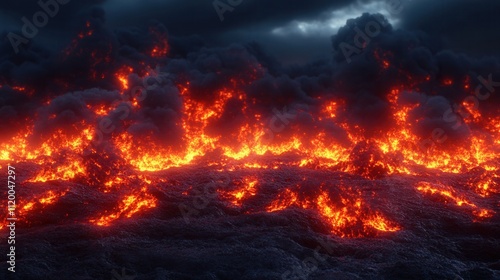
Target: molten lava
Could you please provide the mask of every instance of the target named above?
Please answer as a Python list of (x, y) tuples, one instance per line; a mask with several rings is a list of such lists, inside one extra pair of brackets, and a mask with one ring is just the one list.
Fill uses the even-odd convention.
[(342, 237), (360, 237), (374, 234), (374, 230), (382, 232), (393, 232), (402, 229), (394, 223), (389, 221), (381, 214), (375, 211), (370, 210), (369, 207), (365, 207), (361, 192), (348, 188), (340, 187), (342, 195), (332, 198), (328, 191), (323, 191), (312, 197), (303, 198), (297, 193), (286, 189), (265, 209), (269, 212), (281, 211), (294, 206), (305, 209), (314, 209), (330, 225), (332, 233)]
[(105, 226), (110, 225), (111, 222), (121, 217), (129, 218), (144, 208), (145, 209), (152, 208), (156, 207), (157, 200), (152, 196), (146, 192), (146, 188), (142, 188), (140, 194), (136, 194), (128, 195), (124, 197), (118, 207), (112, 214), (106, 213), (102, 216), (96, 219), (91, 219), (90, 222), (95, 224), (99, 226)]
[[(158, 116), (146, 114), (142, 109), (146, 106), (154, 109), (154, 102), (135, 98), (123, 99), (118, 102), (91, 102), (80, 107), (81, 116), (73, 116), (64, 112), (54, 113), (48, 116), (37, 113), (27, 122), (27, 126), (11, 138), (0, 143), (0, 160), (2, 164), (28, 164), (24, 185), (57, 182), (87, 183), (101, 191), (103, 195), (116, 195), (134, 180), (140, 180), (142, 184), (139, 190), (129, 190), (116, 201), (114, 207), (87, 221), (98, 226), (106, 226), (119, 219), (131, 218), (140, 212), (157, 207), (159, 200), (149, 189), (160, 184), (149, 175), (194, 166), (216, 167), (224, 172), (245, 171), (251, 174), (218, 188), (219, 200), (227, 202), (233, 208), (245, 208), (247, 212), (277, 212), (292, 208), (315, 212), (330, 228), (332, 233), (342, 237), (358, 237), (403, 230), (399, 222), (392, 221), (390, 213), (376, 209), (357, 188), (355, 180), (347, 187), (341, 186), (334, 190), (316, 184), (316, 192), (312, 194), (284, 186), (267, 205), (248, 207), (247, 203), (261, 194), (261, 185), (269, 183), (252, 174), (254, 170), (279, 171), (284, 168), (294, 168), (299, 173), (305, 170), (322, 170), (326, 172), (339, 172), (371, 180), (375, 180), (389, 176), (439, 176), (443, 174), (458, 174), (467, 177), (452, 187), (438, 183), (420, 182), (415, 189), (427, 197), (468, 209), (478, 218), (487, 219), (497, 212), (482, 206), (482, 200), (500, 192), (500, 130), (499, 119), (483, 115), (469, 103), (462, 104), (468, 114), (463, 125), (470, 125), (470, 137), (462, 143), (445, 148), (434, 144), (426, 150), (422, 148), (422, 138), (417, 129), (421, 119), (415, 118), (415, 112), (422, 109), (422, 104), (402, 101), (402, 95), (418, 98), (417, 88), (429, 82), (429, 77), (408, 77), (409, 83), (393, 86), (385, 94), (390, 117), (385, 133), (370, 134), (367, 128), (353, 122), (347, 117), (349, 101), (338, 97), (310, 97), (307, 106), (291, 103), (283, 108), (268, 108), (265, 112), (258, 106), (260, 101), (245, 90), (248, 86), (269, 73), (261, 64), (249, 60), (247, 68), (227, 80), (223, 87), (209, 90), (213, 97), (208, 100), (195, 85), (181, 77), (167, 82), (176, 89), (168, 101), (173, 103), (170, 115), (158, 111)], [(143, 79), (159, 73), (148, 72), (144, 62), (140, 64), (143, 69), (120, 64), (113, 73), (103, 72), (101, 65), (117, 63), (110, 55), (112, 45), (89, 53), (83, 51), (82, 42), (93, 39), (92, 23), (88, 23), (65, 53), (69, 57), (90, 56), (93, 62), (91, 80), (113, 77), (112, 90), (124, 97), (137, 82), (137, 78)], [(50, 191), (23, 201), (19, 216), (53, 203), (66, 194), (67, 190), (63, 192)], [(142, 130), (138, 120), (159, 120), (159, 116), (174, 119), (167, 141), (158, 136), (156, 129)], [(149, 51), (149, 58), (161, 61), (168, 55), (169, 45), (164, 33), (152, 28), (156, 43)], [(53, 121), (65, 114), (67, 123), (51, 131), (35, 131), (35, 124), (43, 118)], [(383, 72), (394, 68), (390, 53), (376, 53)], [(103, 130), (103, 119), (111, 123), (100, 144), (96, 135)], [(441, 84), (447, 88), (463, 83), (446, 77)], [(93, 153), (106, 155), (99, 159), (86, 160)], [(124, 103), (128, 109), (127, 114), (116, 114)], [(40, 110), (48, 109), (55, 100), (48, 100)], [(464, 90), (470, 90), (470, 81), (465, 81)], [(27, 87), (17, 86), (12, 90), (25, 91)], [(175, 105), (179, 105), (179, 115), (174, 114)], [(332, 135), (333, 129), (340, 135)]]

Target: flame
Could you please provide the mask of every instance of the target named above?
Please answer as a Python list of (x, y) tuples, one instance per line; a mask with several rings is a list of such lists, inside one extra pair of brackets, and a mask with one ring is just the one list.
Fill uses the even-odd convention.
[(456, 205), (461, 206), (465, 206), (465, 205), (473, 207), (477, 207), (476, 205), (470, 202), (464, 198), (456, 195), (452, 187), (446, 186), (439, 184), (433, 184), (426, 182), (421, 182), (417, 184), (417, 190), (423, 193), (437, 194), (445, 198), (446, 201), (453, 201)]
[(485, 209), (479, 207), (474, 203), (470, 201), (463, 196), (459, 195), (452, 187), (443, 185), (439, 183), (434, 184), (427, 182), (419, 182), (416, 186), (417, 190), (425, 194), (436, 195), (442, 198), (446, 204), (447, 203), (451, 202), (460, 207), (467, 207), (473, 209), (472, 213), (479, 218), (487, 218), (492, 216), (495, 212), (491, 210)]
[[(486, 172), (478, 176), (473, 177), (467, 181), (467, 185), (478, 194), (483, 197), (487, 197), (495, 193), (500, 193), (500, 190), (498, 182), (500, 178), (500, 176), (493, 172), (487, 171)], [(496, 168), (492, 167), (493, 171)]]
[(399, 226), (395, 225), (388, 221), (378, 213), (377, 213), (369, 219), (365, 221), (364, 220), (364, 225), (372, 227), (379, 231), (388, 232), (392, 232), (399, 231), (401, 228)]
[(141, 194), (133, 194), (125, 196), (122, 200), (118, 208), (114, 213), (102, 215), (101, 217), (94, 219), (90, 219), (89, 222), (99, 226), (110, 226), (111, 222), (123, 217), (126, 218), (130, 218), (137, 213), (142, 209), (147, 209), (156, 207), (157, 203), (157, 199), (152, 196), (146, 192), (146, 188), (141, 188)]
[(285, 191), (279, 195), (277, 199), (270, 204), (266, 209), (267, 212), (271, 212), (280, 211), (284, 210), (294, 205), (300, 206), (299, 205), (299, 198), (298, 194), (288, 189), (285, 189)]
[(94, 106), (87, 105), (87, 108), (92, 111), (97, 116), (105, 116), (109, 115), (109, 114), (112, 109), (110, 106), (102, 105)]
[(134, 70), (132, 67), (124, 66), (117, 72), (116, 76), (119, 81), (120, 82), (122, 91), (124, 91), (129, 89), (129, 82), (128, 77), (132, 72), (133, 74)]
[(323, 112), (326, 116), (326, 117), (331, 119), (335, 119), (337, 114), (338, 114), (338, 102), (336, 101), (328, 101), (324, 106)]
[(50, 205), (55, 204), (60, 198), (65, 196), (69, 191), (69, 189), (65, 189), (63, 190), (49, 190), (39, 195), (35, 195), (32, 199), (26, 202), (21, 201), (20, 206), (21, 206), (18, 214), (21, 218), (21, 220), (29, 213), (33, 211), (42, 209)]
[(256, 187), (258, 183), (257, 179), (253, 177), (245, 177), (242, 181), (240, 186), (237, 190), (229, 191), (219, 190), (219, 194), (224, 198), (229, 200), (232, 205), (238, 207), (242, 206), (242, 202), (249, 197), (256, 195), (257, 191)]
[[(341, 198), (342, 206), (334, 206), (327, 192), (322, 192), (317, 199), (317, 205), (320, 213), (332, 226), (332, 231), (340, 237), (359, 237), (363, 236), (369, 232), (371, 227), (372, 228), (379, 231), (387, 231), (392, 232), (400, 230), (400, 227), (395, 225), (384, 218), (378, 213), (368, 214), (364, 214), (362, 208), (363, 202), (361, 198)], [(352, 231), (360, 222), (363, 225), (359, 232)]]
[(85, 168), (81, 162), (75, 159), (75, 162), (68, 158), (68, 162), (65, 163), (54, 168), (47, 169), (43, 170), (37, 174), (34, 178), (27, 181), (30, 182), (45, 182), (58, 180), (62, 180), (66, 181), (70, 180), (74, 178), (78, 175), (82, 175), (85, 174)]
[[(348, 118), (349, 101), (325, 94), (320, 97), (308, 96), (309, 108), (297, 106), (286, 100), (280, 100), (288, 107), (262, 109), (259, 100), (245, 91), (248, 86), (268, 74), (268, 70), (257, 62), (250, 62), (247, 69), (227, 79), (226, 84), (210, 92), (210, 100), (205, 100), (191, 83), (180, 78), (175, 81), (182, 108), (176, 121), (177, 133), (172, 133), (172, 141), (168, 143), (153, 133), (139, 135), (130, 133), (129, 129), (139, 117), (145, 117), (141, 111), (142, 102), (136, 99), (125, 100), (134, 108), (134, 115), (120, 123), (120, 128), (109, 134), (109, 146), (120, 162), (104, 171), (109, 156), (102, 162), (88, 160), (89, 150), (95, 149), (94, 144), (100, 121), (116, 109), (115, 105), (93, 103), (84, 105), (90, 119), (49, 131), (41, 136), (35, 130), (38, 114), (10, 139), (0, 143), (0, 162), (30, 163), (33, 167), (24, 183), (41, 183), (53, 181), (75, 182), (83, 178), (95, 175), (91, 170), (98, 169), (103, 173), (95, 185), (109, 196), (136, 179), (150, 186), (158, 182), (144, 174), (193, 165), (216, 166), (220, 172), (263, 169), (270, 171), (293, 167), (298, 170), (315, 169), (345, 173), (370, 179), (393, 175), (464, 174), (465, 181), (460, 183), (471, 190), (465, 193), (452, 186), (422, 182), (416, 185), (417, 191), (463, 208), (469, 208), (477, 218), (490, 218), (494, 212), (481, 207), (483, 199), (500, 192), (499, 187), (500, 118), (487, 115), (470, 102), (462, 102), (459, 113), (471, 135), (467, 140), (456, 145), (440, 145), (433, 139), (430, 147), (422, 149), (422, 136), (416, 132), (422, 120), (415, 117), (415, 112), (422, 109), (420, 104), (403, 100), (403, 95), (418, 99), (421, 86), (429, 83), (432, 76), (406, 77), (403, 84), (387, 86), (385, 95), (390, 117), (385, 132), (369, 136), (368, 131)], [(290, 188), (282, 191), (264, 208), (268, 212), (277, 212), (293, 207), (316, 211), (332, 229), (332, 233), (345, 237), (367, 236), (372, 232), (397, 232), (401, 227), (390, 221), (379, 211), (371, 209), (363, 195), (349, 188), (341, 188), (339, 195), (319, 187), (321, 191), (311, 196)], [(110, 78), (110, 86), (123, 97), (131, 89), (134, 71), (140, 76), (154, 75), (144, 68), (152, 61), (164, 62), (170, 50), (166, 32), (153, 27), (148, 31), (154, 39), (142, 49), (145, 60), (131, 66), (118, 64), (112, 57), (113, 45), (104, 43), (101, 50), (86, 51), (80, 44), (96, 34), (90, 21), (85, 26), (66, 51), (67, 57), (86, 58), (91, 62), (89, 80)], [(128, 218), (143, 210), (156, 207), (158, 201), (142, 187), (141, 192), (125, 195), (113, 213), (105, 213), (89, 222), (105, 227), (121, 217)], [(259, 179), (255, 176), (246, 176), (231, 189), (218, 189), (219, 196), (235, 207), (242, 207), (249, 198), (259, 194)], [(42, 205), (51, 204), (66, 193), (47, 193), (42, 197), (36, 197), (23, 205), (22, 211), (29, 212)], [(447, 77), (441, 78), (439, 87), (449, 90), (457, 88), (469, 93), (472, 88), (471, 78), (467, 76), (462, 81)], [(374, 56), (383, 72), (394, 71), (397, 65), (392, 53), (375, 50)], [(13, 85), (10, 89), (28, 94), (34, 90), (22, 85)], [(113, 63), (116, 67), (112, 73), (103, 72), (100, 66)], [(42, 109), (49, 107), (53, 100), (46, 100)], [(58, 116), (52, 113), (48, 118), (55, 121)], [(303, 119), (311, 121), (306, 125), (300, 124)], [(121, 171), (131, 169), (130, 174)], [(405, 75), (399, 71), (396, 75)], [(333, 135), (336, 130), (340, 135)]]
[(389, 221), (378, 212), (372, 212), (369, 208), (365, 206), (360, 192), (356, 192), (350, 188), (343, 188), (344, 196), (338, 197), (334, 202), (327, 191), (322, 191), (313, 199), (305, 199), (297, 193), (286, 188), (271, 204), (267, 206), (266, 211), (271, 212), (281, 211), (293, 206), (305, 209), (314, 209), (331, 227), (331, 232), (341, 237), (359, 237), (371, 235), (374, 230), (381, 232), (393, 232), (398, 231), (402, 228)]

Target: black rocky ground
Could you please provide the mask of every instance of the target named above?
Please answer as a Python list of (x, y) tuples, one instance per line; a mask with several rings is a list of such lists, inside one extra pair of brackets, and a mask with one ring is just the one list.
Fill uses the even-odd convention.
[[(418, 176), (395, 175), (372, 180), (338, 172), (281, 166), (276, 169), (244, 169), (219, 172), (220, 167), (184, 167), (147, 175), (153, 180), (147, 191), (159, 200), (157, 207), (143, 211), (129, 219), (119, 219), (107, 227), (98, 227), (87, 222), (90, 217), (116, 206), (123, 195), (138, 187), (139, 182), (108, 193), (78, 181), (70, 182), (22, 183), (17, 187), (19, 198), (50, 189), (70, 189), (56, 203), (29, 214), (16, 228), (16, 273), (8, 272), (6, 262), (1, 262), (0, 279), (116, 279), (120, 280), (165, 279), (442, 279), (500, 279), (500, 222), (498, 193), (483, 199), (459, 183), (464, 175), (439, 175), (442, 182), (453, 185), (477, 205), (497, 212), (493, 217), (476, 222), (470, 210), (415, 191), (415, 184), (439, 176), (430, 174)], [(298, 185), (303, 195), (315, 194), (320, 185), (334, 193), (339, 185), (349, 185), (361, 191), (367, 204), (401, 226), (399, 232), (381, 232), (361, 238), (341, 238), (332, 234), (328, 225), (316, 212), (292, 207), (284, 211), (268, 213), (264, 209), (284, 187)], [(217, 195), (217, 190), (229, 188), (246, 176), (253, 176), (259, 179), (257, 194), (244, 201), (242, 207), (231, 206)], [(7, 233), (5, 227), (1, 232), (4, 240), (0, 245), (0, 250), (5, 259)], [(194, 211), (187, 215), (181, 209), (185, 206)], [(19, 172), (28, 171), (29, 167), (19, 166)]]

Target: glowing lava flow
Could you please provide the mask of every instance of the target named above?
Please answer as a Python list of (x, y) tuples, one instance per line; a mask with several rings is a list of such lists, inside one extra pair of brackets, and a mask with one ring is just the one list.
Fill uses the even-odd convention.
[[(295, 127), (296, 133), (283, 138), (269, 140), (269, 132), (265, 121), (260, 114), (248, 115), (248, 122), (235, 129), (229, 136), (237, 142), (228, 143), (219, 135), (209, 128), (220, 120), (229, 103), (237, 100), (243, 104), (242, 110), (245, 115), (251, 106), (247, 102), (247, 94), (236, 89), (225, 89), (220, 91), (215, 102), (209, 105), (190, 99), (189, 84), (179, 88), (184, 101), (184, 115), (182, 121), (183, 137), (181, 146), (160, 146), (147, 136), (137, 140), (131, 135), (124, 133), (114, 138), (115, 144), (122, 152), (122, 157), (140, 171), (158, 171), (191, 164), (207, 155), (216, 152), (225, 157), (245, 163), (250, 158), (267, 154), (278, 156), (293, 152), (300, 157), (299, 161), (288, 164), (306, 167), (335, 168), (345, 172), (361, 175), (370, 178), (374, 176), (396, 174), (418, 174), (417, 166), (458, 174), (479, 166), (491, 171), (497, 171), (497, 153), (491, 143), (480, 136), (474, 136), (470, 138), (471, 145), (463, 148), (458, 147), (453, 150), (440, 150), (435, 148), (429, 152), (422, 151), (421, 139), (414, 134), (410, 114), (418, 105), (405, 106), (398, 103), (398, 97), (402, 91), (398, 89), (392, 90), (388, 97), (394, 111), (395, 126), (384, 135), (377, 138), (368, 139), (363, 136), (364, 130), (346, 123), (340, 123), (351, 142), (347, 144), (330, 140), (324, 130), (303, 133), (301, 127)], [(342, 100), (326, 100), (317, 119), (318, 124), (336, 122), (336, 116), (344, 109)], [(360, 154), (365, 154), (368, 158), (362, 163), (364, 167), (353, 161)]]
[(440, 184), (433, 184), (426, 182), (421, 182), (417, 184), (416, 189), (421, 192), (425, 194), (436, 195), (442, 198), (445, 203), (453, 202), (458, 206), (463, 207), (461, 206), (467, 207), (473, 209), (473, 214), (479, 218), (487, 218), (492, 217), (495, 212), (491, 210), (481, 208), (476, 205), (462, 196), (458, 195), (456, 190), (451, 187)]
[[(279, 172), (284, 167), (300, 170), (319, 170), (344, 173), (373, 180), (392, 175), (464, 174), (465, 184), (483, 199), (499, 193), (500, 163), (500, 118), (487, 116), (466, 102), (461, 105), (469, 115), (463, 117), (464, 124), (470, 131), (470, 136), (462, 143), (445, 147), (434, 145), (422, 149), (422, 136), (417, 132), (422, 119), (415, 116), (415, 112), (422, 109), (422, 103), (405, 101), (403, 95), (418, 100), (423, 94), (420, 86), (429, 82), (430, 76), (418, 78), (406, 75), (401, 83), (388, 86), (382, 96), (388, 111), (387, 125), (385, 132), (369, 133), (368, 128), (354, 122), (349, 115), (349, 99), (327, 92), (320, 96), (307, 92), (307, 101), (281, 96), (275, 100), (271, 97), (258, 97), (246, 89), (271, 73), (256, 60), (251, 61), (236, 74), (228, 76), (224, 83), (214, 88), (200, 90), (190, 77), (169, 77), (165, 83), (173, 90), (154, 92), (169, 105), (160, 109), (155, 98), (142, 100), (127, 96), (138, 80), (159, 74), (144, 69), (152, 62), (168, 64), (166, 57), (170, 47), (164, 30), (153, 28), (149, 30), (154, 40), (145, 46), (144, 55), (148, 60), (135, 63), (116, 62), (113, 55), (113, 43), (103, 43), (100, 50), (86, 51), (83, 42), (96, 38), (92, 23), (88, 21), (82, 31), (65, 52), (66, 58), (88, 58), (90, 65), (89, 81), (111, 80), (106, 86), (106, 90), (125, 99), (114, 102), (78, 99), (72, 88), (65, 88), (76, 100), (73, 110), (54, 111), (53, 104), (62, 101), (57, 97), (45, 101), (23, 129), (7, 141), (0, 143), (0, 162), (29, 164), (30, 174), (24, 183), (47, 183), (53, 181), (88, 183), (109, 196), (137, 178), (154, 186), (145, 174), (190, 166), (215, 167), (226, 172), (255, 169)], [(270, 213), (293, 207), (314, 210), (330, 225), (334, 234), (346, 237), (366, 236), (374, 232), (396, 232), (402, 228), (388, 220), (378, 211), (372, 210), (359, 192), (352, 188), (341, 188), (339, 194), (321, 189), (311, 197), (289, 189), (282, 190), (265, 209)], [(143, 188), (140, 193), (128, 193), (122, 198), (114, 211), (89, 220), (93, 224), (105, 226), (120, 218), (128, 218), (143, 210), (156, 207), (157, 199)], [(477, 206), (479, 202), (460, 195), (451, 187), (422, 182), (417, 187), (417, 191), (434, 196), (439, 196), (460, 206), (472, 209), (477, 217), (491, 217), (494, 212)], [(257, 197), (261, 186), (256, 176), (246, 176), (229, 189), (218, 189), (219, 197), (234, 207), (243, 207), (248, 198)], [(394, 67), (391, 52), (376, 52), (374, 56), (379, 63), (381, 71), (389, 71)], [(471, 92), (470, 76), (462, 82), (443, 76), (439, 86), (449, 88), (463, 83), (465, 92)], [(96, 136), (102, 129), (103, 120), (116, 121), (103, 141), (98, 141)], [(56, 199), (36, 199), (23, 205), (23, 212)], [(127, 103), (128, 113), (117, 117), (118, 103)], [(87, 159), (92, 152), (105, 154), (100, 161)], [(48, 121), (53, 129), (46, 131), (36, 125)], [(29, 93), (28, 87), (16, 86), (12, 90)], [(168, 122), (168, 137), (159, 133)], [(148, 133), (141, 133), (145, 126)]]
[(331, 226), (331, 232), (341, 237), (360, 237), (375, 234), (374, 230), (381, 232), (393, 232), (398, 231), (402, 228), (383, 217), (379, 212), (374, 212), (364, 205), (364, 201), (361, 197), (361, 193), (355, 191), (349, 188), (342, 188), (344, 194), (333, 200), (328, 192), (322, 191), (314, 199), (304, 199), (298, 194), (286, 188), (266, 209), (269, 212), (281, 211), (293, 206), (305, 209), (313, 209), (318, 212), (323, 219)]
[(256, 187), (258, 180), (252, 177), (245, 177), (240, 184), (236, 185), (239, 187), (235, 190), (231, 191), (218, 190), (219, 194), (225, 199), (229, 200), (230, 203), (234, 206), (241, 206), (244, 199), (247, 199), (248, 197), (256, 195), (257, 191)]
[[(299, 205), (299, 195), (289, 189), (285, 189), (282, 193), (279, 194), (277, 199), (272, 202), (266, 209), (268, 212), (272, 212), (284, 210), (290, 207), (295, 205), (301, 207), (301, 205)], [(307, 205), (302, 205), (303, 208), (308, 208)]]
[[(317, 99), (321, 103), (318, 116), (311, 115), (319, 124), (306, 132), (302, 126), (293, 127), (294, 133), (286, 133), (286, 137), (279, 135), (271, 138), (266, 118), (260, 113), (251, 113), (252, 105), (246, 93), (237, 88), (246, 82), (233, 80), (233, 86), (220, 90), (212, 103), (197, 101), (191, 96), (189, 83), (179, 86), (180, 95), (183, 101), (183, 115), (178, 124), (184, 136), (172, 142), (182, 143), (175, 145), (162, 145), (152, 135), (144, 135), (139, 139), (126, 131), (113, 134), (111, 140), (121, 153), (121, 157), (138, 171), (159, 171), (191, 164), (209, 154), (213, 157), (214, 153), (227, 158), (249, 164), (250, 158), (269, 154), (277, 156), (293, 153), (298, 156), (298, 160), (287, 164), (302, 167), (334, 169), (370, 178), (394, 174), (417, 174), (418, 166), (450, 173), (462, 173), (480, 166), (491, 172), (498, 172), (497, 145), (479, 134), (470, 138), (470, 145), (447, 150), (434, 149), (429, 152), (422, 151), (421, 140), (412, 132), (414, 128), (410, 116), (411, 111), (417, 109), (419, 105), (400, 105), (399, 96), (404, 92), (400, 89), (394, 89), (387, 95), (394, 117), (394, 126), (388, 130), (386, 134), (379, 137), (365, 138), (363, 129), (339, 120), (338, 116), (345, 112), (345, 102), (341, 100), (331, 100)], [(2, 144), (0, 160), (34, 161), (47, 167), (47, 160), (52, 164), (50, 170), (38, 175), (31, 181), (68, 180), (85, 173), (84, 167), (79, 161), (79, 156), (84, 148), (93, 140), (93, 128), (88, 124), (78, 124), (86, 127), (80, 135), (70, 137), (61, 129), (38, 147), (30, 147), (27, 139), (33, 135), (33, 131), (21, 132), (9, 142), (17, 144)], [(229, 132), (228, 138), (237, 140), (229, 142), (211, 127), (220, 121), (231, 102), (239, 102), (246, 121)], [(349, 141), (338, 142), (319, 127), (336, 122), (345, 132)], [(121, 93), (129, 88), (128, 76), (134, 69), (124, 66), (116, 73)], [(114, 109), (103, 105), (95, 106), (87, 105), (87, 109), (93, 112), (97, 120)], [(66, 162), (54, 161), (54, 153), (63, 149), (68, 149), (71, 155)], [(477, 189), (485, 194), (494, 190), (492, 182), (487, 182)], [(484, 126), (496, 137), (499, 135), (498, 128), (488, 124)], [(297, 109), (295, 113), (312, 114), (306, 110)], [(41, 157), (48, 157), (44, 162)], [(140, 105), (135, 101), (135, 107)]]
[(156, 207), (157, 203), (157, 199), (152, 196), (146, 192), (146, 188), (141, 189), (142, 194), (134, 194), (125, 196), (115, 212), (110, 214), (106, 214), (96, 219), (91, 219), (90, 222), (96, 225), (101, 226), (109, 226), (111, 222), (120, 218), (121, 217), (129, 218), (131, 217), (142, 209), (147, 209)]
[[(62, 190), (49, 190), (42, 193), (34, 196), (29, 200), (21, 200), (19, 204), (19, 208), (16, 209), (16, 215), (18, 220), (27, 223), (31, 222), (26, 218), (30, 213), (34, 212), (41, 211), (48, 206), (56, 204), (58, 200), (65, 196), (69, 191), (69, 189)], [(1, 225), (0, 229), (4, 228)], [(8, 217), (4, 217), (5, 220)]]

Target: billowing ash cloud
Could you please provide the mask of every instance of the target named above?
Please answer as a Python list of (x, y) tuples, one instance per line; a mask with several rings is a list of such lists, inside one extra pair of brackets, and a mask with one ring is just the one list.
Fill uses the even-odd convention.
[[(347, 113), (362, 124), (383, 129), (390, 121), (392, 112), (388, 108), (387, 96), (394, 88), (409, 88), (419, 96), (416, 102), (420, 106), (412, 112), (414, 121), (419, 123), (423, 135), (428, 134), (428, 129), (423, 128), (442, 127), (450, 134), (463, 134), (464, 126), (459, 129), (451, 129), (457, 122), (447, 121), (442, 114), (450, 109), (456, 111), (456, 105), (461, 103), (479, 87), (486, 87), (484, 83), (487, 76), (499, 77), (499, 62), (496, 58), (475, 59), (440, 48), (439, 42), (433, 41), (432, 37), (420, 31), (395, 30), (378, 15), (365, 14), (359, 18), (351, 20), (332, 37), (335, 72), (333, 76), (336, 84), (334, 87), (340, 96), (347, 99), (348, 108)], [(480, 102), (479, 110), (485, 115), (498, 113), (493, 111), (492, 104), (498, 104), (499, 98), (493, 95)]]
[[(366, 131), (367, 136), (386, 131), (394, 122), (390, 99), (390, 93), (397, 89), (406, 89), (400, 95), (398, 107), (407, 104), (418, 105), (408, 113), (415, 122), (414, 131), (424, 139), (437, 127), (444, 129), (450, 136), (468, 136), (469, 128), (465, 125), (454, 128), (461, 116), (453, 114), (447, 119), (442, 115), (449, 110), (453, 113), (459, 110), (455, 105), (460, 104), (479, 86), (487, 87), (484, 79), (500, 77), (500, 62), (494, 58), (474, 59), (442, 48), (432, 37), (421, 31), (396, 30), (380, 15), (364, 14), (358, 18), (349, 20), (332, 38), (333, 59), (314, 61), (303, 65), (285, 66), (261, 49), (258, 43), (229, 45), (224, 47), (211, 47), (198, 37), (180, 37), (170, 34), (162, 23), (152, 22), (145, 26), (113, 30), (107, 26), (103, 9), (93, 9), (77, 20), (80, 28), (73, 41), (62, 51), (44, 48), (35, 40), (15, 55), (8, 41), (1, 41), (0, 79), (0, 115), (3, 120), (2, 131), (15, 127), (20, 128), (35, 119), (35, 133), (48, 133), (61, 126), (77, 126), (82, 119), (99, 126), (99, 117), (92, 115), (89, 108), (114, 105), (115, 110), (106, 114), (117, 128), (117, 132), (125, 130), (134, 135), (152, 134), (168, 144), (181, 143), (183, 110), (182, 85), (189, 84), (190, 99), (214, 107), (221, 91), (234, 90), (233, 85), (246, 94), (246, 101), (233, 99), (225, 106), (222, 118), (207, 128), (215, 134), (232, 133), (245, 123), (254, 122), (257, 114), (267, 121), (284, 108), (294, 108), (296, 114), (295, 129), (306, 131), (318, 125), (340, 141), (346, 141), (346, 135), (340, 127), (341, 123), (349, 123)], [(158, 67), (158, 72), (167, 73), (136, 109), (129, 108), (135, 94), (132, 89), (141, 84), (148, 71), (147, 66)], [(327, 99), (337, 99), (345, 102), (345, 110), (340, 112), (335, 123), (314, 122), (322, 101)], [(478, 107), (483, 115), (494, 114), (500, 98), (493, 94)], [(124, 71), (124, 67), (134, 68), (133, 74), (125, 71), (129, 89), (121, 93), (122, 87), (116, 75)], [(169, 55), (154, 56), (154, 48), (160, 45)], [(16, 90), (20, 85), (26, 89)]]

